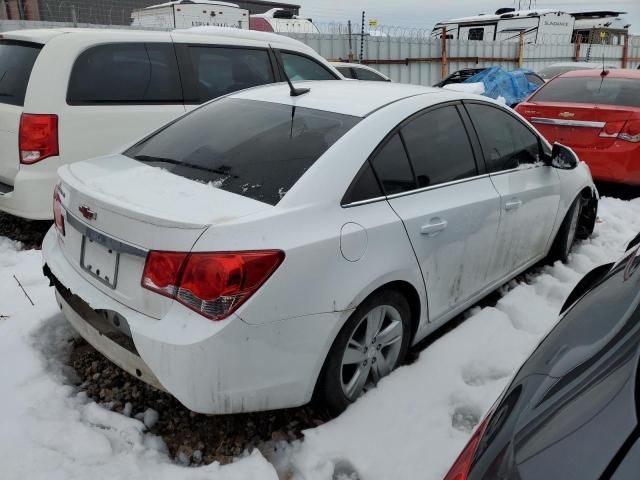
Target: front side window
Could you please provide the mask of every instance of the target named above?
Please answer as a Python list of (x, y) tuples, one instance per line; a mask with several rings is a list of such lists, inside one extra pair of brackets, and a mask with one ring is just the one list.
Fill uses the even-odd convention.
[(314, 80), (334, 80), (336, 79), (332, 73), (318, 62), (307, 57), (301, 55), (285, 52), (281, 52), (281, 56), (284, 69), (287, 75), (292, 81)]
[(495, 107), (477, 104), (469, 104), (465, 106), (473, 122), (479, 138), (489, 172), (497, 172), (517, 168), (521, 165), (536, 163), (539, 159), (539, 138), (519, 120)]
[(267, 50), (257, 49), (229, 48), (219, 47), (197, 46), (189, 46), (189, 55), (193, 68), (197, 91), (195, 97), (199, 99), (200, 103), (243, 89), (275, 82)]
[(456, 107), (448, 106), (429, 111), (412, 120), (406, 125), (401, 130), (415, 174), (418, 188), (426, 187), (471, 177), (477, 175), (476, 163), (466, 130)]
[(360, 118), (336, 113), (268, 102), (231, 98), (223, 98), (195, 110), (129, 149), (125, 155), (149, 165), (165, 169), (177, 175), (237, 194), (273, 205), (277, 204), (286, 193), (325, 152), (348, 131), (359, 122)]
[(73, 66), (68, 88), (67, 99), (70, 104), (110, 104), (182, 103), (183, 98), (175, 52), (172, 44), (152, 43), (116, 43), (96, 46), (87, 50), (80, 55)]

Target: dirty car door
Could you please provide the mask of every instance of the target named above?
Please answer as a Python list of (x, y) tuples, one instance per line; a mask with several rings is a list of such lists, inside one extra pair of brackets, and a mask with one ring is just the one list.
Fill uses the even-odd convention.
[(416, 189), (386, 196), (390, 204), (403, 221), (421, 268), (427, 290), (430, 321), (438, 320), (485, 287), (490, 253), (497, 232), (499, 219), (499, 197), (489, 178), (478, 170), (469, 138), (457, 105), (450, 104), (429, 109), (410, 119), (400, 128), (400, 136), (410, 159)]

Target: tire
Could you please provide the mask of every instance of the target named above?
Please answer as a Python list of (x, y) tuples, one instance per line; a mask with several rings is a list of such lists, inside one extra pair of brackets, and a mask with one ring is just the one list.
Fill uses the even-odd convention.
[(578, 228), (581, 214), (581, 204), (580, 197), (577, 197), (571, 205), (556, 236), (549, 255), (549, 259), (552, 263), (559, 260), (563, 263), (567, 263), (571, 249), (577, 237)]
[[(407, 353), (411, 336), (411, 310), (406, 297), (394, 289), (378, 291), (363, 301), (349, 318), (334, 341), (325, 363), (318, 387), (318, 392), (325, 403), (334, 414), (339, 414), (366, 391), (374, 387), (380, 379), (388, 374), (401, 364)], [(385, 334), (385, 338), (381, 338), (381, 334)]]

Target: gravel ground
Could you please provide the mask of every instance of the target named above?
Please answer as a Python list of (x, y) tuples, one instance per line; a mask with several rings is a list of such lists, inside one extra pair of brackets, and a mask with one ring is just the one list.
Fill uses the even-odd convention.
[(32, 221), (26, 220), (7, 214), (0, 212), (0, 235), (22, 243), (25, 249), (39, 249), (46, 233), (52, 224), (52, 221)]
[(170, 456), (180, 463), (190, 465), (208, 464), (217, 461), (223, 464), (228, 463), (245, 452), (257, 448), (269, 459), (277, 450), (279, 442), (296, 440), (302, 436), (302, 430), (315, 427), (329, 420), (329, 414), (321, 408), (310, 405), (298, 408), (268, 412), (214, 416), (197, 414), (188, 410), (170, 395), (145, 384), (112, 364), (82, 339), (74, 340), (74, 345), (68, 364), (73, 367), (80, 378), (79, 390), (104, 407), (144, 421), (151, 433), (161, 436), (168, 448)]

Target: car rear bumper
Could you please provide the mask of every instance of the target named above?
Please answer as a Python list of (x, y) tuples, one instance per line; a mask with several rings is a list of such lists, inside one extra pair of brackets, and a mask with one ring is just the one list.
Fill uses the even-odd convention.
[(14, 180), (13, 186), (5, 185), (6, 188), (0, 188), (0, 211), (24, 218), (35, 220), (53, 220), (52, 201), (53, 191), (57, 181), (57, 172), (53, 170), (28, 167), (20, 170)]
[(591, 169), (592, 175), (595, 180), (613, 182), (634, 185), (640, 185), (640, 145), (622, 141), (616, 141), (610, 148), (604, 149), (582, 148), (573, 148), (579, 158), (587, 163)]
[[(305, 404), (311, 399), (317, 378), (332, 342), (344, 319), (345, 312), (331, 312), (292, 318), (253, 326), (237, 316), (218, 322), (210, 321), (175, 302), (165, 316), (158, 320), (131, 309), (110, 298), (85, 280), (66, 259), (59, 245), (56, 232), (52, 227), (42, 244), (45, 268), (53, 279), (62, 311), (79, 334), (114, 363), (138, 378), (171, 394), (190, 410), (208, 414), (222, 414), (287, 408)], [(113, 326), (104, 326), (104, 312), (118, 314), (130, 336), (131, 346), (120, 336), (116, 338), (105, 332)], [(101, 317), (103, 324), (96, 323)]]

